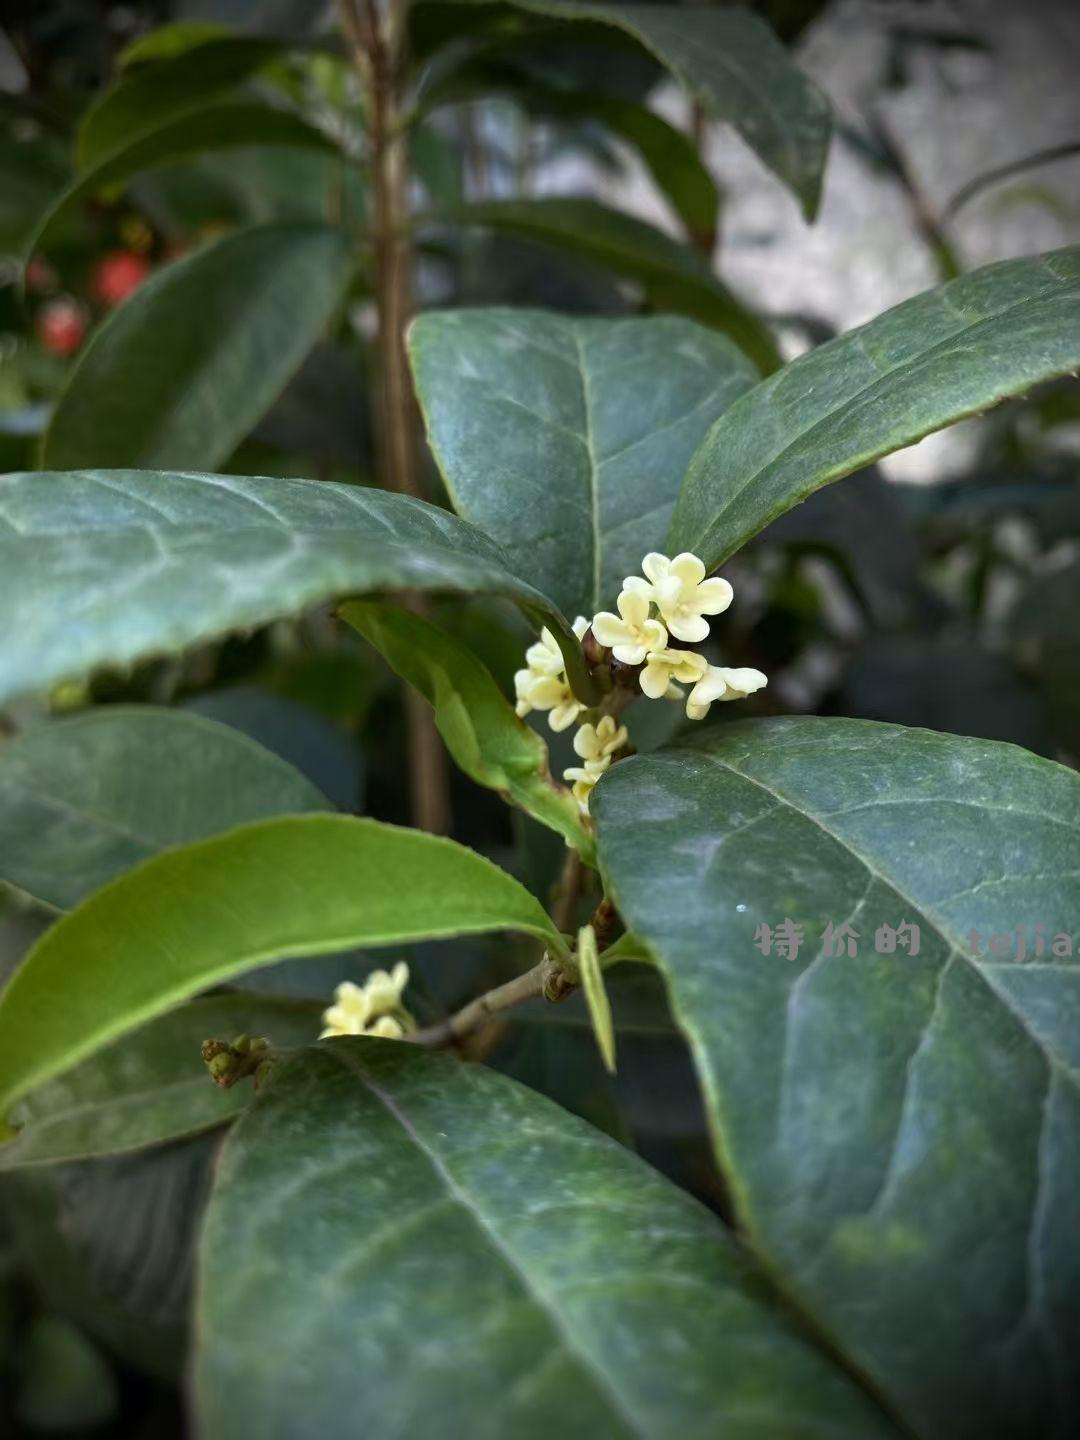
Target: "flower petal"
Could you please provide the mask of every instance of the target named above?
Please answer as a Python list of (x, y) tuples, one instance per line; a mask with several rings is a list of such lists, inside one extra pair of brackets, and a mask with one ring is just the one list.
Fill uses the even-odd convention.
[[(649, 580), (655, 584), (667, 577), (671, 561), (666, 556), (658, 552), (650, 552), (644, 556), (641, 565), (642, 572)], [(628, 579), (624, 584), (624, 588), (629, 586), (630, 582)]]
[(710, 632), (709, 623), (699, 615), (675, 614), (665, 614), (668, 627), (672, 635), (687, 643), (699, 643), (707, 638)]
[(720, 614), (730, 606), (733, 598), (733, 589), (729, 582), (721, 577), (713, 577), (700, 583), (690, 601), (691, 607), (704, 614), (713, 615)]
[(592, 623), (593, 634), (600, 644), (606, 647), (612, 647), (632, 640), (632, 634), (629, 627), (621, 617), (610, 612), (598, 612), (594, 617)]
[(706, 572), (704, 564), (697, 556), (690, 552), (682, 552), (670, 561), (669, 574), (678, 578), (683, 587), (684, 594), (689, 595), (704, 579)]
[(644, 594), (638, 589), (624, 588), (620, 593), (617, 599), (617, 606), (619, 613), (628, 626), (637, 629), (647, 620), (650, 606), (650, 597)]

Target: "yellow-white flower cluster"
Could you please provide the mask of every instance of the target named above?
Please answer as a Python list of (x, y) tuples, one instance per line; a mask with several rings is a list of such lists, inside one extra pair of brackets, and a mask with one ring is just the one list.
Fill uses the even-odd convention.
[[(574, 696), (565, 673), (565, 663), (557, 641), (546, 627), (541, 630), (541, 639), (526, 651), (526, 668), (515, 672), (516, 712), (520, 718), (534, 710), (549, 711), (549, 726), (556, 732), (565, 730), (573, 723), (584, 707)], [(578, 616), (572, 629), (579, 640), (583, 638), (590, 624), (584, 616)]]
[(583, 812), (587, 812), (589, 796), (598, 779), (610, 765), (614, 754), (629, 741), (626, 726), (617, 726), (613, 716), (605, 715), (596, 724), (586, 723), (579, 728), (573, 740), (574, 750), (584, 763), (580, 766), (569, 767), (563, 771), (565, 779), (572, 782), (573, 793)]
[[(627, 576), (616, 601), (617, 613), (601, 611), (590, 622), (580, 615), (574, 622), (574, 634), (581, 640), (590, 628), (597, 643), (610, 650), (615, 661), (639, 669), (640, 690), (649, 698), (686, 699), (686, 714), (691, 721), (705, 718), (713, 702), (742, 699), (766, 685), (766, 676), (756, 669), (713, 666), (700, 653), (683, 647), (703, 642), (711, 632), (707, 618), (726, 611), (733, 598), (732, 586), (720, 577), (706, 578), (705, 566), (698, 557), (687, 551), (672, 558), (653, 552), (643, 557), (642, 576)], [(555, 637), (545, 627), (540, 640), (526, 651), (526, 667), (515, 674), (517, 713), (522, 718), (533, 710), (548, 711), (550, 728), (560, 732), (573, 724), (586, 707), (575, 698), (567, 679), (564, 660)], [(590, 792), (628, 738), (627, 729), (605, 714), (595, 723), (582, 723), (574, 738), (574, 749), (583, 763), (563, 771), (583, 811), (587, 813)]]
[(617, 601), (618, 614), (600, 611), (593, 619), (592, 632), (599, 643), (610, 648), (615, 659), (629, 665), (642, 665), (639, 682), (642, 692), (650, 698), (683, 698), (683, 684), (692, 687), (686, 699), (686, 714), (691, 721), (705, 718), (713, 701), (740, 700), (766, 685), (766, 677), (756, 669), (713, 666), (700, 653), (669, 644), (671, 637), (688, 645), (707, 639), (710, 629), (706, 616), (718, 615), (728, 608), (733, 598), (732, 586), (721, 577), (706, 578), (705, 566), (698, 557), (686, 551), (672, 559), (653, 551), (642, 559), (643, 577), (627, 577)]
[(324, 1011), (323, 1018), (324, 1027), (319, 1039), (345, 1035), (368, 1035), (398, 1040), (415, 1024), (402, 1005), (402, 995), (410, 977), (407, 962), (398, 961), (390, 972), (378, 968), (370, 974), (362, 986), (348, 980), (336, 987), (334, 1004)]

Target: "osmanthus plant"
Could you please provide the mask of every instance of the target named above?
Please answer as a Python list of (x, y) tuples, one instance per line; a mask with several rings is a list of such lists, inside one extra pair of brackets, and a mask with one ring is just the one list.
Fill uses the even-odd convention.
[[(737, 597), (716, 569), (745, 541), (820, 486), (934, 430), (1080, 365), (1080, 249), (991, 266), (914, 299), (759, 380), (733, 343), (682, 318), (577, 319), (530, 311), (436, 312), (412, 327), (412, 364), (430, 443), (457, 515), (404, 496), (314, 481), (127, 470), (12, 474), (0, 480), (1, 700), (267, 622), (328, 600), (429, 702), (449, 752), (465, 771), (566, 841), (565, 885), (550, 912), (510, 873), (455, 841), (339, 813), (282, 761), (210, 721), (166, 710), (106, 707), (22, 732), (0, 748), (2, 878), (60, 913), (0, 996), (0, 1167), (10, 1171), (126, 1152), (226, 1126), (199, 1248), (192, 1397), (200, 1434), (547, 1435), (650, 1436), (1071, 1436), (1080, 1424), (1080, 1028), (1080, 781), (1072, 771), (1007, 745), (842, 718), (747, 718), (738, 698), (764, 683), (711, 650), (710, 620)], [(583, 988), (605, 1059), (619, 1064), (620, 1037), (607, 998), (631, 961), (661, 976), (696, 1069), (730, 1225), (607, 1135), (473, 1057), (467, 1044), (494, 1011)], [(521, 973), (435, 1024), (417, 1025), (403, 970), (379, 958), (319, 1012), (229, 987), (248, 971), (288, 957), (505, 933)], [(395, 599), (395, 592), (455, 592), (515, 601), (536, 628), (512, 697), (464, 641)], [(688, 708), (684, 739), (628, 756), (622, 718), (629, 704)], [(569, 788), (549, 772), (544, 716), (577, 738)], [(1039, 946), (1009, 946), (1022, 925)]]

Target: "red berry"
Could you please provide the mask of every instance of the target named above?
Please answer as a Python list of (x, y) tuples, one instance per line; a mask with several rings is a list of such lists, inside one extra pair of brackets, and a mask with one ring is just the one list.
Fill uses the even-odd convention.
[(53, 267), (41, 256), (35, 256), (29, 262), (26, 268), (26, 287), (29, 292), (39, 294), (45, 294), (56, 290), (59, 284), (57, 273)]
[(133, 251), (115, 250), (107, 253), (98, 260), (91, 273), (90, 288), (94, 299), (106, 306), (116, 306), (141, 284), (150, 273), (151, 265), (146, 257)]
[(80, 347), (87, 329), (87, 322), (84, 308), (68, 296), (48, 302), (39, 312), (36, 318), (36, 330), (41, 343), (51, 352), (62, 357), (70, 356)]

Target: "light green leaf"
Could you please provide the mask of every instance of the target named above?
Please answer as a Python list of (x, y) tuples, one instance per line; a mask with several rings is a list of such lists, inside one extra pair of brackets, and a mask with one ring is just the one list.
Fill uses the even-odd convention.
[(280, 1070), (225, 1144), (201, 1246), (195, 1379), (201, 1434), (208, 1440), (234, 1435), (237, 1415), (267, 1440), (340, 1432), (343, 1414), (351, 1432), (379, 1440), (406, 1440), (434, 1427), (438, 1435), (546, 1440), (554, 1433), (622, 1440), (632, 1437), (744, 1440), (765, 1435), (870, 1439), (890, 1433), (851, 1382), (788, 1323), (714, 1215), (616, 1143), (536, 1094), (490, 1071), (401, 1043), (342, 1039), (301, 1055)]
[(57, 200), (41, 220), (26, 249), (27, 257), (47, 249), (58, 227), (73, 209), (107, 188), (117, 186), (134, 175), (209, 151), (254, 146), (288, 146), (337, 153), (337, 148), (327, 136), (290, 111), (248, 101), (231, 101), (204, 105), (197, 110), (178, 115), (150, 131), (133, 136), (128, 143), (85, 172)]
[(591, 833), (583, 825), (580, 810), (570, 791), (551, 778), (547, 745), (538, 734), (518, 718), (483, 662), (465, 644), (418, 616), (398, 608), (366, 602), (349, 602), (339, 609), (340, 618), (358, 630), (386, 659), (398, 675), (421, 692), (433, 707), (438, 730), (457, 765), (476, 782), (499, 793), (560, 835), (591, 863), (594, 849)]
[[(788, 718), (721, 726), (689, 745), (615, 765), (593, 792), (599, 855), (621, 916), (653, 952), (696, 1060), (720, 1158), (732, 1186), (740, 1227), (788, 1292), (925, 1440), (1075, 1433), (1080, 1426), (1080, 1396), (1068, 1366), (1080, 1329), (1080, 963), (1080, 775), (1011, 746), (856, 720)], [(804, 929), (796, 960), (755, 948), (787, 920)], [(903, 920), (920, 928), (918, 953), (880, 950)], [(825, 953), (824, 930), (851, 924), (857, 952)], [(1002, 952), (1026, 925), (1027, 959)], [(1045, 927), (1044, 954), (1036, 954), (1035, 925)]]
[(99, 891), (46, 932), (0, 994), (0, 1118), (20, 1096), (176, 1004), (249, 969), (281, 959), (424, 939), (510, 930), (530, 935), (565, 955), (566, 945), (537, 901), (520, 883), (478, 854), (450, 840), (365, 819), (311, 815), (259, 822), (159, 855)]
[(804, 73), (795, 66), (765, 21), (740, 9), (640, 4), (594, 4), (563, 0), (509, 0), (515, 8), (560, 19), (615, 26), (651, 53), (710, 114), (732, 125), (765, 164), (797, 194), (807, 219), (813, 219), (818, 207), (832, 124), (828, 103)]
[(194, 714), (165, 709), (106, 706), (73, 717), (45, 722), (14, 737), (0, 747), (0, 878), (49, 906), (66, 910), (127, 869), (163, 849), (218, 833), (241, 823), (289, 813), (332, 809), (327, 800), (299, 771), (234, 728)]
[(136, 471), (86, 471), (0, 476), (0, 631), (6, 638), (0, 657), (0, 703), (110, 664), (125, 665), (285, 616), (338, 596), (387, 589), (476, 592), (510, 597), (559, 637), (575, 687), (583, 699), (593, 698), (579, 645), (562, 614), (539, 592), (516, 576), (498, 547), (486, 535), (444, 511), (407, 497), (330, 482)]
[(781, 364), (774, 341), (763, 323), (716, 278), (705, 258), (646, 222), (589, 199), (548, 197), (477, 202), (454, 208), (428, 218), (428, 223), (451, 223), (483, 227), (565, 250), (641, 285), (652, 309), (684, 314), (728, 335), (764, 374), (774, 370)]
[(679, 318), (605, 320), (572, 318), (539, 311), (480, 309), (432, 313), (419, 318), (410, 329), (410, 354), (431, 445), (457, 511), (500, 541), (516, 571), (553, 596), (570, 616), (613, 607), (624, 576), (638, 572), (643, 554), (661, 547), (684, 467), (710, 425), (757, 378), (753, 367), (727, 339)]
[(713, 569), (767, 524), (821, 487), (934, 431), (1080, 366), (1080, 246), (1042, 256), (991, 265), (916, 297), (798, 359), (742, 397), (714, 424), (690, 463), (676, 507), (668, 542), (676, 550), (694, 550)]
[(96, 98), (81, 119), (76, 136), (76, 166), (82, 172), (95, 168), (132, 144), (133, 137), (147, 134), (180, 117), (202, 108), (211, 100), (245, 80), (284, 52), (284, 42), (260, 36), (214, 36), (195, 46), (148, 63), (144, 49), (140, 62)]
[(611, 1073), (615, 1073), (615, 1038), (611, 1006), (606, 991), (597, 946), (596, 935), (591, 925), (585, 925), (579, 932), (575, 959), (579, 970), (591, 1024), (606, 1069)]
[(81, 466), (215, 467), (225, 460), (271, 406), (323, 334), (346, 289), (353, 266), (350, 241), (343, 230), (319, 225), (281, 222), (242, 230), (161, 269), (111, 314), (83, 352), (57, 404), (44, 439), (43, 466), (59, 469)]
[(200, 1044), (209, 1037), (230, 1040), (241, 1034), (267, 1037), (275, 1051), (312, 1044), (320, 1031), (322, 1007), (317, 1003), (260, 995), (235, 993), (196, 1000), (156, 1019), (26, 1096), (16, 1107), (12, 1119), (20, 1131), (16, 1139), (0, 1147), (0, 1171), (131, 1151), (214, 1128), (233, 1118), (251, 1101), (252, 1085), (246, 1081), (224, 1090), (213, 1083), (200, 1057)]

